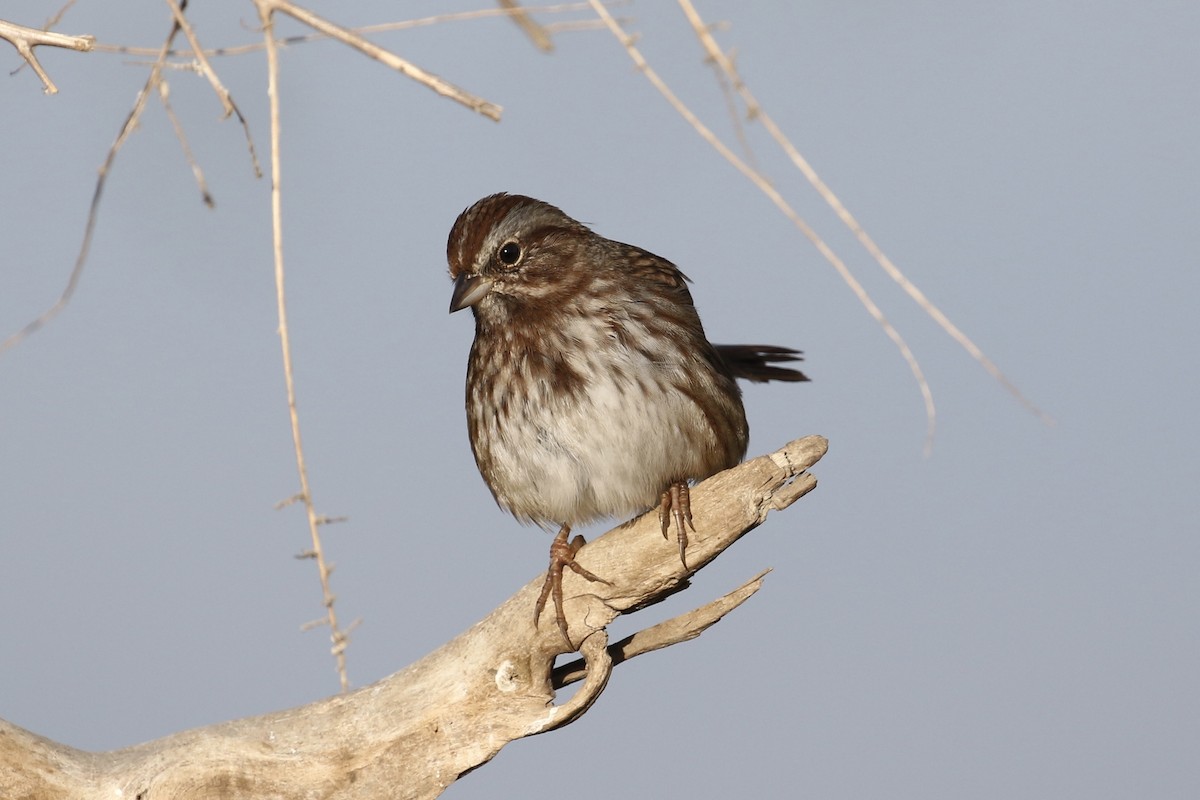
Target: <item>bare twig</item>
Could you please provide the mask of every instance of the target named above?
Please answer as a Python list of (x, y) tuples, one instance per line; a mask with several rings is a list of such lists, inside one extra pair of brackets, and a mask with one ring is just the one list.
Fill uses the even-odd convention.
[(56, 316), (70, 301), (77, 286), (87, 260), (98, 214), (100, 200), (109, 174), (119, 151), (137, 125), (151, 91), (157, 87), (161, 78), (161, 71), (172, 42), (181, 28), (173, 21), (171, 30), (159, 51), (158, 56), (145, 83), (137, 96), (133, 107), (125, 120), (100, 169), (90, 205), (82, 242), (66, 285), (56, 302), (39, 316), (0, 343), (0, 354), (24, 340)]
[(194, 31), (182, 8), (176, 0), (167, 0), (173, 15), (191, 45), (201, 73), (209, 82), (222, 105), (225, 118), (235, 113), (242, 126), (253, 165), (255, 176), (261, 178), (262, 173), (248, 123), (229, 92), (218, 78), (198, 40)]
[[(605, 26), (602, 20), (593, 19), (548, 23), (542, 26), (549, 34), (554, 34), (572, 32), (600, 30), (604, 30)], [(617, 17), (618, 21), (622, 24), (628, 23), (631, 19), (627, 17)]]
[(213, 208), (215, 204), (206, 182), (202, 168), (196, 160), (188, 142), (185, 131), (170, 102), (168, 82), (160, 77), (158, 88), (158, 93), (163, 106), (183, 150), (184, 156), (192, 170), (195, 179), (202, 195), (202, 200), (208, 208)]
[(67, 11), (75, 4), (76, 0), (67, 0), (46, 22), (43, 26), (43, 30), (51, 30), (59, 23)]
[(84, 52), (92, 50), (96, 41), (92, 35), (74, 36), (30, 28), (5, 21), (0, 19), (0, 38), (10, 41), (25, 61), (30, 65), (41, 80), (46, 94), (56, 94), (58, 89), (39, 62), (32, 48), (39, 46), (52, 46)]
[(1053, 424), (1053, 418), (1038, 407), (1017, 388), (965, 333), (960, 330), (885, 254), (835, 194), (824, 182), (762, 107), (741, 78), (732, 60), (717, 44), (709, 26), (701, 18), (690, 0), (678, 0), (708, 57), (730, 81), (745, 103), (748, 117), (761, 122), (768, 133), (884, 271), (953, 339), (996, 380), (1032, 413), (1048, 424)]
[(325, 623), (330, 628), (331, 652), (334, 657), (342, 691), (349, 691), (345, 652), (349, 634), (339, 626), (330, 579), (333, 566), (326, 560), (320, 531), (321, 519), (316, 510), (308, 477), (299, 420), (287, 312), (283, 252), (281, 192), (280, 122), (278, 84), (278, 54), (273, 25), (276, 4), (271, 0), (255, 0), (262, 24), (268, 64), (268, 94), (270, 109), (272, 234), (278, 320), (288, 407), (300, 485), (299, 498), (304, 504), (312, 545), (310, 553), (317, 566), (325, 611)]
[[(411, 20), (393, 21), (348, 29), (353, 33), (361, 35), (412, 29), (445, 23), (469, 21), (502, 16), (511, 16), (515, 11), (499, 8), (440, 14)], [(525, 5), (520, 8), (524, 11), (549, 14), (568, 13), (589, 8), (587, 1), (536, 6)], [(261, 41), (242, 45), (204, 50), (204, 55), (211, 57), (251, 54), (264, 50), (265, 46)], [(95, 49), (100, 52), (136, 55), (155, 55), (157, 50), (119, 45), (96, 44)], [(328, 35), (321, 33), (304, 34), (278, 38), (277, 42), (281, 47), (328, 39)], [(589, 29), (597, 27), (594, 20), (556, 24), (542, 26), (550, 31), (563, 31)], [(169, 53), (170, 57), (194, 57), (197, 52), (193, 50), (174, 50)], [(612, 0), (608, 6), (622, 5), (616, 0)]]
[(502, 9), (508, 11), (510, 18), (530, 39), (535, 46), (543, 52), (548, 53), (553, 51), (554, 45), (546, 29), (534, 20), (526, 8), (513, 0), (497, 0)]
[[(261, 16), (269, 18), (276, 12), (283, 13), (323, 34), (357, 50), (427, 87), (439, 94), (462, 104), (488, 118), (498, 122), (502, 111), (501, 107), (474, 95), (382, 48), (375, 45), (349, 29), (339, 26), (288, 0), (255, 0)], [(275, 40), (271, 39), (270, 48), (277, 48)]]
[(590, 0), (594, 10), (625, 49), (637, 67), (682, 117), (723, 157), (766, 195), (834, 268), (870, 315), (881, 327), (898, 349), (914, 375), (925, 403), (927, 422), (927, 450), (935, 429), (936, 411), (931, 390), (915, 356), (901, 335), (887, 319), (862, 285), (832, 248), (796, 213), (779, 192), (756, 170), (740, 158), (711, 131), (674, 93), (650, 66), (635, 45), (633, 40), (598, 0)]
[[(744, 154), (746, 162), (754, 169), (761, 172), (749, 140), (741, 115), (738, 110), (734, 94), (734, 88), (721, 69), (716, 63), (712, 61), (714, 74), (727, 108), (734, 130), (735, 136)], [(747, 114), (748, 118), (752, 119), (751, 115)]]

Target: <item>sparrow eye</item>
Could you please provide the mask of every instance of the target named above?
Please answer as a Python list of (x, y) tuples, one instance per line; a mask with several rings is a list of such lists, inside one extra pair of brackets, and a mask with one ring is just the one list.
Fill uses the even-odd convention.
[(513, 266), (517, 264), (522, 256), (522, 250), (519, 244), (514, 241), (508, 241), (501, 246), (497, 252), (497, 256), (500, 262), (507, 266)]

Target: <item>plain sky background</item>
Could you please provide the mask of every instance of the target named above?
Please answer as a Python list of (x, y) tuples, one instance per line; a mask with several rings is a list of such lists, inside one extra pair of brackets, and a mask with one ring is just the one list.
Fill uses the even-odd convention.
[[(300, 410), (318, 511), (350, 519), (325, 531), (342, 619), (363, 618), (347, 653), (356, 687), (400, 669), (472, 624), (544, 568), (548, 536), (501, 513), (476, 472), (467, 441), (461, 394), (472, 320), (449, 315), (444, 238), (459, 211), (484, 194), (507, 189), (546, 199), (610, 237), (644, 246), (683, 267), (711, 339), (801, 346), (812, 384), (747, 387), (753, 456), (812, 432), (831, 439), (816, 491), (729, 550), (680, 597), (614, 625), (614, 637), (705, 602), (771, 566), (765, 589), (702, 638), (622, 665), (595, 708), (567, 730), (518, 742), (447, 791), (446, 797), (1193, 798), (1200, 795), (1200, 370), (1196, 326), (1200, 270), (1200, 4), (1192, 2), (929, 3), (702, 2), (754, 93), (884, 249), (1059, 424), (1048, 428), (1017, 404), (882, 276), (754, 124), (748, 129), (757, 163), (854, 268), (922, 359), (941, 413), (934, 452), (925, 458), (922, 400), (898, 352), (801, 235), (667, 107), (605, 30), (563, 33), (552, 56), (536, 52), (513, 24), (499, 18), (374, 35), (374, 41), (506, 109), (497, 125), (332, 42), (289, 46), (282, 59), (285, 250)], [(272, 507), (297, 491), (276, 332), (267, 181), (253, 179), (240, 130), (194, 73), (171, 72), (171, 95), (218, 205), (206, 210), (157, 99), (119, 157), (105, 194), (91, 256), (74, 302), (50, 325), (0, 358), (0, 717), (83, 749), (115, 749), (186, 728), (303, 704), (338, 690), (325, 632), (299, 632), (321, 609), (300, 509)], [(79, 245), (97, 170), (146, 76), (144, 58), (38, 50), (61, 93), (48, 98), (12, 49), (1, 44), (0, 336), (14, 332), (58, 297)], [(644, 0), (620, 9), (651, 63), (726, 141), (734, 141), (727, 108), (676, 5)], [(105, 43), (158, 47), (170, 24), (163, 2), (80, 0), (57, 28)], [(267, 156), (265, 59), (259, 53), (214, 60)], [(351, 26), (488, 6), (484, 3), (313, 2), (313, 9)], [(191, 19), (208, 47), (256, 41), (251, 3), (197, 3)], [(59, 3), (8, 0), (0, 17), (39, 26)]]

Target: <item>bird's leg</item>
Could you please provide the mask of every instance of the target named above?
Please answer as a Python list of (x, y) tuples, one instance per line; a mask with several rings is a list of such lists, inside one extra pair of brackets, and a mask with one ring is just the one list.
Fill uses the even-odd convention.
[(578, 535), (568, 542), (570, 527), (564, 523), (550, 546), (548, 571), (536, 605), (534, 622), (537, 626), (548, 596), (553, 595), (557, 623), (569, 645), (573, 646), (569, 636), (563, 605), (562, 574), (565, 566), (590, 581), (603, 583), (612, 586), (610, 582), (597, 576), (584, 568), (574, 560), (575, 555), (585, 544), (584, 536)]
[(687, 566), (685, 555), (688, 542), (687, 527), (695, 531), (690, 506), (690, 490), (686, 481), (676, 481), (662, 492), (659, 510), (659, 515), (662, 533), (664, 538), (668, 538), (668, 533), (672, 519), (676, 524), (680, 558), (685, 570)]

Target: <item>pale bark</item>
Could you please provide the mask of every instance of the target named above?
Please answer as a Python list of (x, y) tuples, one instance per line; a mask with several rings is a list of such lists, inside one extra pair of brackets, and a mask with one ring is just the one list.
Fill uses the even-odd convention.
[[(578, 560), (590, 570), (614, 582), (610, 587), (567, 574), (564, 583), (569, 630), (584, 659), (553, 671), (554, 656), (569, 650), (549, 611), (535, 628), (532, 611), (541, 583), (540, 576), (467, 631), (414, 664), (370, 686), (297, 708), (187, 731), (119, 751), (94, 754), (68, 748), (0, 720), (0, 794), (5, 798), (72, 799), (223, 800), (227, 798), (433, 798), (465, 772), (490, 760), (507, 742), (567, 725), (588, 709), (608, 682), (614, 665), (635, 655), (693, 638), (759, 589), (762, 575), (709, 604), (609, 646), (605, 628), (617, 615), (632, 612), (687, 587), (687, 578), (774, 511), (784, 509), (817, 485), (806, 470), (825, 453), (827, 442), (813, 435), (710, 478), (692, 490), (692, 508), (698, 531), (690, 537), (687, 572), (681, 565), (675, 541), (664, 541), (654, 512), (614, 529), (579, 551)], [(555, 688), (581, 678), (585, 682), (566, 703), (554, 705)]]

